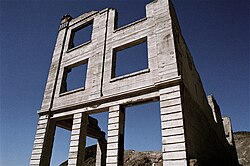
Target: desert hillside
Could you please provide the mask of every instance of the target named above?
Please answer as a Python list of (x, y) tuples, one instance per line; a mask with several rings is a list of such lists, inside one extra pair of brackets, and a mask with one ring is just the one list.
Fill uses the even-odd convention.
[(244, 166), (250, 166), (250, 132), (237, 132), (233, 134), (235, 135), (234, 136), (236, 148), (239, 162), (241, 164)]
[[(125, 150), (124, 155), (124, 166), (162, 166), (162, 157), (161, 152), (155, 152), (151, 151), (147, 152), (140, 152), (132, 150)], [(250, 132), (236, 132), (235, 134), (234, 132), (234, 137), (237, 151), (239, 162), (241, 165), (246, 166), (250, 166)], [(86, 166), (95, 166), (96, 145), (89, 147), (86, 148), (85, 163)], [(66, 161), (59, 166), (67, 166), (67, 161)]]

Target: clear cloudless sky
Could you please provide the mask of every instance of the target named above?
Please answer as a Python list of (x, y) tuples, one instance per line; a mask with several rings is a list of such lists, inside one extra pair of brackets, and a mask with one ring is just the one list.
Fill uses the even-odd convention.
[[(117, 8), (119, 15), (119, 25), (121, 26), (145, 16), (145, 4), (150, 1), (138, 0), (50, 0), (0, 0), (0, 64), (1, 68), (0, 101), (0, 166), (20, 166), (29, 165), (38, 117), (37, 112), (40, 108), (42, 100), (51, 58), (57, 34), (61, 16), (67, 13), (74, 17), (92, 10), (100, 10), (107, 7)], [(220, 106), (223, 115), (231, 116), (234, 131), (249, 131), (250, 127), (249, 102), (249, 14), (250, 7), (249, 0), (173, 0), (184, 37), (193, 57), (196, 67), (200, 74), (207, 94), (213, 94)], [(144, 150), (143, 145), (149, 145), (148, 148), (155, 150), (159, 149), (159, 144), (152, 143), (160, 140), (159, 125), (159, 112), (153, 113), (148, 110), (154, 110), (159, 111), (159, 103), (152, 103), (150, 104), (128, 108), (128, 115), (126, 127), (128, 126), (128, 136), (125, 137), (125, 148), (132, 149)], [(61, 162), (67, 158), (67, 149), (70, 133), (58, 129), (56, 135), (51, 166)], [(150, 124), (158, 129), (151, 131), (158, 136), (151, 138), (145, 138), (143, 143), (135, 142), (138, 140), (137, 136), (146, 132), (148, 126), (143, 124), (144, 120), (153, 116), (155, 123)], [(107, 114), (99, 116), (100, 123), (107, 124)], [(141, 111), (145, 111), (145, 117), (141, 119), (134, 119)], [(131, 125), (134, 121), (138, 121), (137, 130)], [(60, 154), (54, 158), (54, 153)], [(145, 128), (140, 128), (140, 126), (145, 126)], [(59, 138), (64, 141), (58, 141)], [(103, 129), (106, 130), (105, 124)], [(134, 110), (138, 110), (137, 114)]]

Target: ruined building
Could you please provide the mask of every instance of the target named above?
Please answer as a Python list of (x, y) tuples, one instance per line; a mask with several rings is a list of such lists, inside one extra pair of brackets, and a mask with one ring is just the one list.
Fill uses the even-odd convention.
[[(212, 166), (219, 165), (227, 166), (238, 165), (230, 121), (228, 118), (222, 118), (219, 107), (212, 96), (206, 97), (200, 78), (181, 32), (172, 3), (168, 0), (156, 0), (146, 5), (146, 17), (130, 24), (117, 28), (116, 9), (105, 9), (101, 11), (92, 11), (72, 19), (68, 14), (62, 18), (54, 51), (43, 100), (39, 116), (38, 124), (30, 164), (34, 166), (46, 166), (50, 164), (51, 153), (54, 139), (55, 127), (58, 126), (71, 131), (71, 137), (68, 161), (69, 166), (82, 166), (85, 150), (86, 136), (98, 139), (96, 166), (123, 166), (124, 140), (124, 125), (125, 117), (124, 106), (153, 101), (160, 101), (162, 141), (162, 157), (164, 166), (185, 166), (195, 164)], [(116, 74), (116, 54), (129, 48), (143, 43), (147, 45), (147, 67), (141, 70), (121, 75)], [(67, 80), (70, 71), (80, 66), (86, 66), (86, 78), (84, 87), (73, 89), (68, 89)], [(101, 131), (97, 120), (90, 115), (99, 112), (109, 112), (108, 127), (108, 134)], [(92, 29), (91, 39), (79, 45), (74, 44), (74, 38), (79, 30), (86, 28), (91, 25)], [(108, 136), (106, 141), (105, 134)]]

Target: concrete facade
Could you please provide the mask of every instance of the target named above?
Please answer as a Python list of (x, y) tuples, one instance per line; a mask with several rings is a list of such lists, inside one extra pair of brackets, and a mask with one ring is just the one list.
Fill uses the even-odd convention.
[[(206, 97), (199, 75), (195, 68), (191, 55), (183, 38), (172, 3), (168, 0), (156, 0), (146, 5), (146, 17), (117, 29), (116, 13), (115, 9), (105, 9), (101, 11), (92, 11), (72, 19), (68, 14), (62, 18), (54, 51), (43, 100), (39, 115), (39, 119), (30, 164), (34, 166), (49, 166), (56, 125), (71, 131), (71, 138), (68, 165), (73, 166), (84, 164), (84, 149), (86, 142), (86, 135), (98, 139), (96, 165), (123, 166), (124, 136), (124, 124), (125, 118), (124, 107), (128, 105), (159, 100), (160, 104), (162, 139), (162, 146), (163, 166), (186, 166), (194, 163), (194, 161), (200, 165), (238, 165), (237, 157), (232, 137), (228, 138), (231, 143), (227, 141), (224, 131), (223, 123), (228, 134), (232, 134), (230, 120), (222, 120), (219, 107), (212, 96)], [(145, 40), (147, 44), (148, 54), (148, 68), (118, 77), (113, 77), (114, 63), (114, 52), (137, 44)], [(66, 83), (65, 74), (66, 69), (74, 67), (83, 63), (87, 63), (86, 81), (84, 87), (69, 91), (65, 90)], [(72, 47), (72, 35), (76, 29), (86, 25), (93, 21), (91, 40), (76, 47)], [(109, 112), (107, 142), (104, 134), (100, 129), (97, 121), (90, 116), (99, 112)]]

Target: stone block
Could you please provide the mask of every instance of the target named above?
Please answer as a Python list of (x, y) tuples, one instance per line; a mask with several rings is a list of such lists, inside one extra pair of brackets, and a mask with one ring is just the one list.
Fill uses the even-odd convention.
[(175, 98), (180, 98), (181, 97), (180, 92), (181, 91), (176, 91), (174, 92), (165, 94), (161, 94), (160, 97), (160, 101), (163, 101)]
[(40, 124), (43, 125), (41, 124), (46, 124), (48, 121), (48, 119), (43, 119), (41, 120), (38, 121), (39, 126)]
[(178, 105), (175, 105), (167, 107), (163, 107), (160, 109), (161, 115), (166, 114), (168, 114), (182, 111), (182, 107), (179, 103)]
[(110, 112), (109, 114), (109, 118), (114, 118), (119, 116), (119, 111), (114, 111), (116, 112)]
[(81, 118), (74, 118), (73, 122), (74, 126), (76, 124), (80, 124), (81, 122)]
[(71, 135), (71, 141), (74, 141), (77, 140), (75, 141), (79, 140), (79, 135)]
[(45, 135), (45, 133), (41, 133), (43, 134), (36, 134), (35, 139), (43, 139)]
[(71, 152), (77, 152), (78, 151), (78, 147), (76, 146), (71, 146), (69, 150)]
[(161, 115), (161, 121), (163, 122), (164, 121), (168, 121), (172, 120), (181, 119), (183, 118), (183, 114), (180, 110), (180, 112), (176, 112), (171, 114), (167, 114)]
[(78, 123), (76, 124), (73, 123), (72, 128), (72, 130), (75, 130), (80, 129), (81, 125), (81, 124)]
[(175, 128), (168, 128), (162, 129), (162, 135), (163, 137), (168, 136), (172, 136), (177, 135), (184, 134), (184, 128), (182, 127), (177, 127)]
[(166, 136), (162, 137), (162, 143), (165, 144), (178, 143), (185, 142), (185, 139), (184, 134), (180, 134), (182, 135), (177, 135), (165, 137)]
[(172, 86), (167, 88), (161, 89), (159, 90), (160, 96), (162, 94), (166, 94), (171, 93), (176, 91), (180, 91), (180, 86), (179, 85), (177, 86)]
[(182, 143), (178, 143), (170, 144), (166, 144), (162, 145), (162, 152), (164, 153), (165, 152), (180, 151), (185, 151), (186, 149), (185, 143), (184, 142)]
[(71, 158), (73, 159), (68, 159), (68, 166), (72, 165), (73, 166), (74, 165), (75, 166), (77, 162), (77, 161), (76, 157), (75, 159)]
[(108, 143), (107, 145), (107, 149), (109, 150), (112, 149), (110, 150), (117, 149), (118, 149), (118, 143)]
[(164, 160), (163, 162), (163, 165), (166, 166), (187, 166), (187, 160), (185, 159), (181, 159), (183, 160), (166, 160), (168, 161)]
[(44, 141), (44, 139), (35, 139), (34, 144), (42, 144)]
[(108, 139), (108, 143), (117, 143), (118, 141), (118, 136), (117, 135), (115, 136), (111, 136), (113, 137), (109, 136)]
[(71, 140), (70, 145), (70, 147), (74, 146), (78, 146), (79, 142), (79, 140)]
[(113, 124), (109, 124), (108, 126), (108, 130), (117, 130), (119, 127), (119, 123), (115, 123)]
[(71, 135), (79, 135), (80, 134), (80, 130), (78, 129), (74, 129), (71, 131)]
[(108, 150), (107, 155), (108, 156), (118, 156), (118, 149), (113, 149), (115, 150)]
[(176, 105), (181, 104), (181, 98), (175, 98), (177, 99), (173, 99), (162, 101), (160, 102), (160, 106), (161, 108), (168, 107)]
[(43, 149), (33, 149), (32, 152), (32, 154), (41, 154), (42, 150)]
[(32, 154), (31, 159), (32, 160), (40, 160), (41, 156), (41, 154)]
[(110, 124), (119, 123), (119, 117), (115, 117), (113, 118), (109, 118), (108, 124), (109, 123)]
[(107, 163), (117, 163), (118, 159), (118, 157), (116, 156), (111, 156), (113, 157), (109, 156), (107, 158)]
[(180, 127), (184, 126), (183, 121), (183, 119), (178, 119), (180, 120), (175, 120), (165, 121), (161, 123), (162, 125), (162, 127), (163, 129), (168, 128)]
[(38, 134), (42, 134), (46, 132), (46, 129), (38, 129), (36, 133)]
[(109, 108), (109, 112), (118, 111), (120, 110), (120, 106), (118, 105), (114, 106), (113, 106)]
[(182, 159), (186, 159), (186, 151), (175, 151), (173, 152), (167, 152), (163, 153), (163, 159), (168, 160), (175, 160)]
[(39, 149), (43, 148), (43, 144), (41, 143), (36, 143), (33, 145), (33, 149)]
[(117, 166), (116, 162), (115, 164), (113, 163), (112, 163), (107, 163), (106, 166)]
[(113, 136), (117, 136), (119, 132), (118, 130), (110, 130), (112, 131), (108, 131), (108, 137)]
[(30, 165), (39, 165), (40, 161), (41, 160), (36, 159), (38, 160), (33, 159), (30, 161)]

